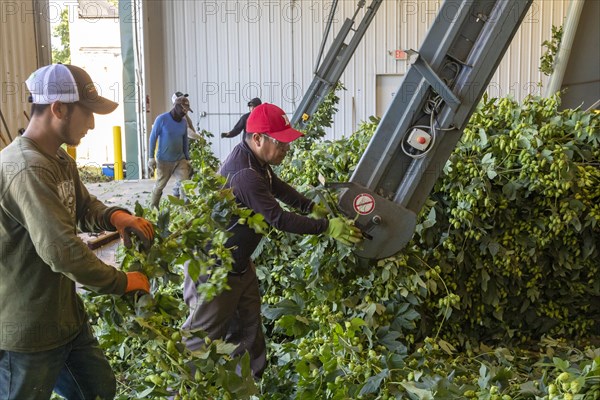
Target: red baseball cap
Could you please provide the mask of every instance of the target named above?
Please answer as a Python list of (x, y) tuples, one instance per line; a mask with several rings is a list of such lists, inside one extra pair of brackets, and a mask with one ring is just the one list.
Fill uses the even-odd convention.
[(285, 112), (277, 106), (269, 103), (263, 103), (252, 110), (246, 124), (246, 131), (250, 133), (263, 133), (283, 143), (288, 143), (297, 139), (304, 134), (292, 128), (289, 120)]

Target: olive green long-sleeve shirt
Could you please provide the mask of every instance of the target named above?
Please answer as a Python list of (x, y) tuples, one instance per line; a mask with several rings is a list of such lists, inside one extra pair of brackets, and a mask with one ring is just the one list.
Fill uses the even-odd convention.
[(74, 161), (60, 148), (54, 157), (42, 153), (31, 140), (25, 137), (20, 137), (0, 152), (0, 350), (28, 352), (42, 351), (58, 347), (72, 340), (79, 332), (86, 317), (82, 301), (76, 292), (76, 282), (100, 293), (123, 294), (127, 281), (126, 274), (100, 261), (77, 235), (77, 228), (90, 232), (115, 229), (110, 222), (110, 216), (117, 208), (109, 208), (89, 193), (81, 181)]

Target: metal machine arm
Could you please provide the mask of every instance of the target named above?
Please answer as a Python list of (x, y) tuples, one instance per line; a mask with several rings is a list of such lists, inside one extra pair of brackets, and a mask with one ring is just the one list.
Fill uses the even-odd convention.
[(292, 117), (291, 123), (298, 129), (302, 129), (306, 121), (303, 116), (311, 116), (325, 99), (327, 95), (333, 88), (339, 80), (347, 65), (370, 24), (383, 0), (373, 0), (370, 6), (368, 7), (362, 20), (355, 30), (353, 35), (348, 44), (345, 43), (346, 38), (352, 30), (358, 10), (364, 6), (365, 0), (361, 0), (355, 14), (352, 19), (346, 19), (330, 48), (321, 65), (317, 70), (312, 82), (297, 109)]
[(349, 182), (342, 185), (342, 192), (339, 198), (339, 209), (351, 218), (358, 214), (357, 224), (369, 237), (357, 252), (359, 256), (374, 259), (384, 258), (399, 252), (410, 240), (415, 230), (417, 217), (484, 92), (496, 69), (533, 0), (445, 0), (418, 53), (412, 52), (411, 65), (392, 103), (380, 123)]

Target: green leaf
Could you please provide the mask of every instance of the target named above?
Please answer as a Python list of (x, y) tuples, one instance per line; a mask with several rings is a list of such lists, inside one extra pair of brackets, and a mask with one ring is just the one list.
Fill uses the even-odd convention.
[(449, 343), (445, 341), (440, 339), (438, 342), (440, 348), (448, 354), (451, 355), (455, 353), (456, 352), (456, 348)]
[(435, 207), (431, 207), (426, 219), (422, 224), (422, 227), (426, 229), (431, 227), (435, 225), (436, 221), (436, 212)]
[(241, 375), (242, 377), (246, 377), (251, 376), (252, 373), (250, 363), (250, 356), (248, 352), (245, 352), (241, 358), (240, 362), (241, 366)]
[(392, 351), (401, 347), (404, 346), (400, 341), (396, 340), (397, 339), (401, 336), (399, 332), (397, 331), (389, 331), (383, 336), (379, 338), (379, 342), (390, 350)]
[(139, 398), (147, 398), (150, 394), (154, 392), (154, 387), (150, 387), (145, 390), (141, 392), (138, 393)]
[(376, 393), (379, 390), (384, 379), (388, 377), (389, 373), (389, 369), (383, 369), (380, 373), (367, 379), (367, 380), (361, 389), (358, 395), (364, 395), (372, 393)]
[(494, 163), (494, 159), (492, 153), (486, 153), (481, 160), (481, 163), (484, 164), (492, 164)]
[(572, 225), (576, 232), (581, 232), (582, 228), (581, 222), (580, 222), (579, 218), (575, 217), (572, 220), (571, 218), (570, 224)]
[(283, 315), (277, 322), (278, 325), (282, 327), (285, 331), (286, 335), (291, 336), (298, 338), (304, 336), (311, 331), (310, 326), (310, 322), (306, 318), (298, 316), (290, 315)]
[(387, 281), (390, 277), (390, 271), (386, 269), (384, 269), (381, 273), (381, 277), (383, 281)]
[(410, 382), (400, 382), (400, 384), (404, 387), (407, 392), (414, 395), (420, 400), (434, 400), (434, 393), (430, 390), (424, 389), (417, 387), (414, 383)]
[(278, 303), (274, 306), (267, 306), (263, 308), (262, 312), (265, 318), (272, 320), (277, 319), (284, 315), (294, 315), (300, 314), (301, 310), (300, 306), (295, 302), (289, 299), (284, 299)]
[(365, 321), (361, 318), (356, 317), (351, 320), (351, 327), (355, 330), (363, 326), (367, 325)]
[(500, 244), (494, 241), (491, 241), (488, 245), (487, 247), (491, 255), (494, 257), (497, 255), (500, 249)]
[(197, 260), (191, 259), (187, 266), (187, 271), (190, 278), (193, 282), (197, 282), (200, 276), (201, 270), (201, 266), (200, 264)]
[(230, 343), (219, 340), (215, 341), (216, 350), (218, 354), (222, 354), (229, 355), (233, 353), (238, 346), (238, 344)]
[(135, 215), (139, 217), (144, 217), (144, 209), (142, 205), (137, 201), (136, 200), (134, 209), (135, 211)]
[(569, 361), (561, 359), (562, 358), (557, 357), (553, 357), (553, 359), (552, 360), (557, 369), (561, 371), (566, 371), (569, 369), (570, 365)]
[(518, 190), (520, 185), (513, 181), (510, 181), (503, 186), (502, 191), (503, 195), (509, 200), (515, 200), (516, 196)]
[(488, 289), (488, 282), (489, 282), (491, 277), (490, 277), (489, 273), (485, 270), (481, 270), (481, 287), (482, 291), (486, 292)]
[(488, 138), (486, 133), (484, 129), (480, 127), (479, 132), (479, 136), (481, 144), (480, 143), (481, 147), (483, 147), (487, 146), (488, 142)]
[(176, 197), (172, 195), (168, 195), (167, 198), (169, 202), (173, 205), (183, 207), (185, 204), (185, 200), (181, 198)]
[(491, 374), (488, 371), (487, 367), (483, 364), (480, 366), (479, 373), (478, 384), (481, 389), (485, 389), (488, 385), (491, 378)]
[(527, 150), (531, 149), (531, 145), (530, 140), (522, 136), (518, 139), (518, 144), (520, 148), (527, 149)]
[(371, 303), (366, 307), (365, 312), (367, 318), (372, 318), (377, 309), (377, 307), (376, 303)]
[(540, 393), (540, 391), (538, 385), (538, 381), (534, 381), (532, 380), (524, 383), (520, 385), (520, 392), (524, 394), (531, 394)]
[(498, 175), (496, 171), (490, 168), (486, 172), (489, 179), (493, 179)]

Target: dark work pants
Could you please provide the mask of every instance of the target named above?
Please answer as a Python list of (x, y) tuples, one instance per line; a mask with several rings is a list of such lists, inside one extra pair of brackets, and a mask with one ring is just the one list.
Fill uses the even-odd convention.
[[(193, 330), (200, 329), (206, 332), (211, 339), (223, 339), (238, 346), (234, 352), (234, 356), (241, 355), (248, 351), (250, 358), (251, 369), (255, 377), (260, 377), (266, 367), (266, 347), (261, 320), (259, 287), (254, 265), (249, 268), (243, 275), (230, 275), (227, 281), (232, 290), (226, 290), (207, 303), (200, 303), (197, 295), (195, 283), (186, 275), (184, 297), (190, 309), (190, 313), (182, 328), (186, 330)], [(192, 351), (200, 349), (204, 343), (201, 339), (193, 337), (186, 340), (187, 347)], [(206, 276), (199, 279), (206, 281)]]

